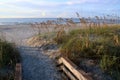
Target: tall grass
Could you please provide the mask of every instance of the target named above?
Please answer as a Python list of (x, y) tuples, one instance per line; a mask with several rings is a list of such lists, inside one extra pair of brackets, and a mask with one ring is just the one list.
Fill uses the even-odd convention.
[(61, 45), (61, 51), (62, 55), (67, 57), (71, 59), (72, 61), (77, 62), (78, 62), (80, 58), (85, 58), (97, 60), (98, 64), (100, 65), (101, 69), (109, 74), (113, 77), (115, 77), (112, 79), (119, 80), (120, 78), (120, 60), (120, 33), (120, 26), (114, 26), (110, 27), (104, 27), (100, 28), (84, 29), (73, 30), (68, 33), (62, 33), (65, 34), (60, 37), (55, 37), (59, 40), (56, 40), (57, 43)]
[[(39, 26), (38, 34), (40, 34), (42, 27), (45, 26), (47, 32), (49, 32), (49, 26), (53, 26), (54, 28), (54, 37), (52, 37), (57, 44), (61, 46), (60, 49), (62, 55), (67, 57), (76, 63), (79, 62), (79, 59), (82, 58), (94, 59), (95, 60), (99, 63), (97, 63), (101, 68), (102, 70), (112, 76), (113, 80), (120, 80), (120, 53), (120, 26), (118, 23), (120, 19), (119, 17), (115, 16), (108, 15), (102, 17), (96, 16), (93, 18), (88, 17), (88, 18), (81, 17), (78, 13), (76, 13), (79, 21), (79, 23), (75, 23), (71, 18), (69, 19), (64, 19), (60, 18), (55, 21), (45, 22), (43, 25), (41, 22), (41, 25), (35, 24), (34, 27), (37, 26)], [(49, 36), (49, 33), (48, 34)]]
[[(67, 32), (63, 30), (62, 32), (60, 31), (57, 33), (60, 35), (56, 35), (55, 40), (57, 44), (61, 45), (61, 50), (62, 55), (67, 57), (76, 63), (79, 62), (80, 57), (81, 58), (84, 58), (93, 59), (97, 61), (99, 63), (97, 63), (105, 73), (107, 73), (112, 76), (113, 80), (120, 80), (120, 53), (120, 25), (115, 23), (117, 23), (117, 22), (114, 18), (114, 23), (112, 19), (111, 22), (109, 24), (104, 21), (105, 20), (108, 18), (104, 17), (104, 20), (99, 18), (97, 15), (96, 17), (95, 17), (97, 21), (96, 23), (92, 22), (88, 23), (88, 21), (84, 18), (79, 18), (79, 19), (81, 23), (84, 28), (81, 29), (81, 24), (79, 29), (72, 30), (67, 33)], [(81, 17), (78, 14), (76, 15), (79, 17)], [(103, 22), (100, 21), (102, 20)]]
[[(19, 53), (15, 47), (15, 45), (6, 41), (0, 39), (0, 70), (5, 68), (6, 69), (14, 70), (15, 68), (16, 63), (20, 62), (20, 57)], [(4, 76), (0, 75), (0, 80), (12, 80), (14, 77), (14, 73), (11, 72), (12, 74), (5, 73), (8, 75), (2, 75)]]

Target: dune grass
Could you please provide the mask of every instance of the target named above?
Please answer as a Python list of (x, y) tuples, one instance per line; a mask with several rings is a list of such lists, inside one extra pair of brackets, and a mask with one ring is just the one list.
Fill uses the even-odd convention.
[[(19, 53), (15, 47), (15, 45), (4, 40), (1, 40), (0, 38), (0, 67), (1, 71), (3, 69), (8, 69), (13, 70), (13, 73), (15, 68), (16, 63), (19, 63), (20, 61), (20, 57)], [(6, 73), (4, 73), (8, 75), (0, 75), (0, 80), (13, 80), (14, 76), (14, 73), (11, 74)]]
[[(86, 59), (91, 59), (95, 60), (100, 67), (102, 71), (112, 76), (113, 80), (120, 80), (120, 53), (120, 25), (118, 24), (119, 20), (118, 18), (114, 18), (110, 16), (106, 16), (102, 17), (95, 16), (94, 18), (89, 18), (79, 17), (81, 16), (77, 13), (78, 20), (80, 20), (77, 23), (75, 22), (71, 19), (63, 19), (61, 18), (56, 21), (52, 21), (51, 23), (42, 23), (41, 24), (38, 29), (39, 29), (38, 33), (39, 35), (42, 27), (43, 26), (47, 26), (45, 27), (47, 31), (48, 32), (49, 32), (48, 28), (50, 24), (51, 25), (54, 26), (54, 30), (55, 32), (50, 36), (51, 34), (50, 33), (46, 33), (48, 34), (41, 37), (43, 37), (47, 40), (50, 40), (52, 36), (52, 38), (60, 47), (60, 51), (62, 54), (62, 55), (67, 57), (73, 61), (75, 63), (81, 62), (79, 60), (79, 59), (88, 58)], [(32, 26), (34, 27), (38, 24), (36, 24)], [(65, 23), (63, 24), (60, 23)], [(108, 19), (106, 18), (108, 17)]]
[(62, 55), (67, 57), (69, 58), (76, 63), (78, 62), (80, 58), (85, 58), (97, 60), (98, 63), (102, 70), (112, 76), (113, 80), (120, 80), (120, 48), (120, 25), (113, 25), (111, 26), (101, 27), (87, 28), (83, 29), (79, 29), (73, 30), (68, 33), (63, 32), (59, 33), (58, 34), (54, 40), (60, 45), (61, 45), (61, 51)]

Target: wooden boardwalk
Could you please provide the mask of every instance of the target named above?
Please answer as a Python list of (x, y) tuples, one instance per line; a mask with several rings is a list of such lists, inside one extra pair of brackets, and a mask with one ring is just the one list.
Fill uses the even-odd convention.
[(78, 69), (78, 67), (71, 61), (67, 58), (63, 57), (61, 57), (58, 59), (58, 63), (57, 61), (59, 68), (60, 66), (60, 68), (70, 80), (93, 80), (90, 76), (86, 75), (88, 74), (86, 73), (82, 70)]
[(17, 63), (16, 66), (15, 72), (15, 76), (14, 80), (22, 80), (22, 70), (21, 63)]
[[(64, 80), (67, 80), (69, 78), (71, 80), (93, 80), (88, 74), (87, 76), (87, 72), (86, 74), (83, 70), (78, 69), (78, 67), (71, 61), (67, 58), (63, 57), (60, 57), (57, 62), (58, 65), (56, 66), (58, 66), (61, 71), (62, 69), (62, 72), (66, 75), (66, 79)], [(22, 80), (22, 68), (21, 63), (17, 63), (16, 65), (15, 78), (14, 80)]]

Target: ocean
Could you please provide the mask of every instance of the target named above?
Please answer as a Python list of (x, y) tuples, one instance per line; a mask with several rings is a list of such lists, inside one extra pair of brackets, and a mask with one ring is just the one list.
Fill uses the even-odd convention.
[[(49, 20), (53, 20), (52, 21), (54, 20), (55, 21), (59, 18), (0, 18), (0, 25), (8, 25), (21, 24), (27, 24), (34, 23), (38, 22), (36, 23), (45, 22)], [(77, 23), (81, 21), (77, 18), (72, 18), (73, 21)], [(89, 21), (97, 22), (97, 20), (95, 19), (92, 19), (90, 20)], [(115, 20), (117, 21), (113, 23), (115, 23), (120, 24), (120, 20)], [(107, 23), (111, 23), (110, 20), (106, 20), (105, 22)], [(65, 20), (68, 18), (63, 18)], [(101, 22), (104, 20), (100, 20)]]
[(57, 18), (0, 18), (0, 25), (7, 25), (20, 24), (26, 24), (40, 22), (45, 22), (49, 20), (57, 20)]

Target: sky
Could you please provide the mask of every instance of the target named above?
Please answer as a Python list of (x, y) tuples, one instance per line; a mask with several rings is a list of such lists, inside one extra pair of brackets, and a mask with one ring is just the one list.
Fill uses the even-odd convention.
[(0, 18), (50, 18), (67, 17), (71, 18), (72, 17), (76, 17), (76, 12), (78, 12), (80, 16), (85, 17), (98, 16), (111, 15), (115, 15), (120, 16), (120, 0), (0, 0)]

